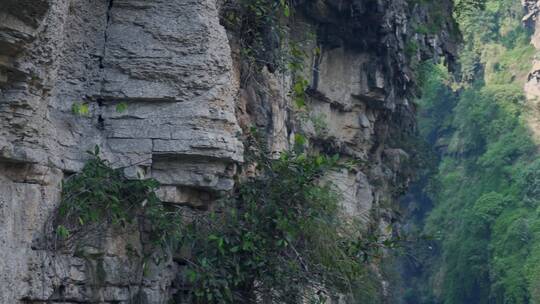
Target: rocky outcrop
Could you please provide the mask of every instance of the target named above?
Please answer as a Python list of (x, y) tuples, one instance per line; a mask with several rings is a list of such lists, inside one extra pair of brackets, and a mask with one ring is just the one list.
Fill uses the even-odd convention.
[[(6, 15), (2, 27), (2, 45), (11, 46), (2, 50), (2, 69), (4, 77), (0, 99), (2, 184), (0, 189), (2, 205), (2, 281), (0, 294), (4, 303), (25, 299), (36, 301), (62, 299), (66, 301), (129, 301), (138, 290), (131, 285), (140, 286), (140, 270), (132, 269), (126, 258), (113, 253), (100, 259), (107, 275), (101, 292), (90, 294), (84, 290), (89, 286), (73, 287), (90, 280), (86, 267), (78, 258), (49, 256), (49, 252), (34, 249), (44, 225), (58, 201), (59, 181), (66, 175), (81, 169), (85, 160), (85, 151), (99, 144), (105, 156), (117, 166), (130, 166), (127, 173), (135, 176), (136, 172), (158, 179), (163, 185), (163, 200), (178, 203), (209, 201), (212, 192), (232, 190), (235, 164), (242, 161), (243, 146), (237, 137), (240, 130), (235, 119), (235, 95), (239, 87), (232, 74), (232, 61), (225, 30), (219, 23), (217, 6), (211, 1), (117, 1), (113, 3), (105, 1), (43, 1), (41, 6), (16, 1), (8, 2), (2, 13)], [(73, 115), (71, 108), (76, 103), (89, 105), (89, 115)], [(151, 298), (158, 302), (167, 297), (157, 288)], [(115, 105), (122, 102), (128, 103), (127, 110), (121, 113), (114, 111)], [(59, 292), (59, 286), (65, 286), (65, 291)], [(53, 268), (50, 263), (62, 265)]]
[[(527, 110), (525, 113), (525, 117), (528, 128), (531, 132), (532, 138), (537, 144), (540, 143), (540, 125), (539, 112), (540, 82), (540, 61), (534, 58), (524, 86), (524, 92), (527, 99)], [(521, 0), (526, 13), (522, 20), (525, 25), (533, 31), (531, 38), (531, 43), (536, 50), (540, 50), (540, 23), (537, 18), (538, 18), (540, 11), (540, 1), (534, 0)]]
[[(135, 232), (106, 232), (99, 236), (95, 246), (78, 255), (55, 251), (44, 245), (44, 231), (59, 201), (61, 180), (82, 168), (87, 150), (99, 145), (103, 155), (117, 167), (125, 167), (126, 175), (154, 177), (163, 185), (160, 193), (164, 201), (204, 209), (221, 193), (233, 189), (235, 177), (244, 161), (244, 149), (241, 139), (242, 131), (253, 125), (265, 130), (271, 149), (276, 152), (287, 149), (298, 131), (308, 134), (314, 148), (360, 162), (353, 169), (335, 173), (332, 179), (344, 194), (344, 205), (349, 215), (363, 218), (367, 227), (383, 227), (393, 219), (391, 203), (405, 180), (399, 170), (408, 155), (392, 140), (414, 129), (411, 94), (414, 89), (414, 74), (410, 68), (411, 58), (444, 57), (452, 61), (452, 23), (446, 21), (440, 34), (414, 34), (411, 24), (433, 18), (426, 7), (393, 0), (299, 1), (295, 21), (289, 25), (292, 39), (301, 38), (307, 54), (305, 78), (310, 80), (310, 112), (303, 116), (295, 111), (289, 98), (290, 76), (266, 69), (246, 81), (236, 33), (227, 31), (220, 23), (220, 1), (212, 0), (35, 0), (31, 1), (5, 0), (0, 5), (0, 245), (0, 303), (165, 303), (172, 298), (180, 304), (182, 292), (181, 264), (172, 261), (151, 265), (144, 275), (139, 260), (125, 253), (126, 240), (136, 237)], [(88, 107), (83, 115), (73, 115), (73, 105)], [(415, 53), (407, 54), (407, 44), (415, 40)], [(125, 111), (115, 111), (117, 104), (128, 104)], [(314, 37), (299, 37), (313, 31)], [(452, 4), (444, 1), (440, 4), (447, 8)], [(321, 52), (311, 52), (316, 46)]]

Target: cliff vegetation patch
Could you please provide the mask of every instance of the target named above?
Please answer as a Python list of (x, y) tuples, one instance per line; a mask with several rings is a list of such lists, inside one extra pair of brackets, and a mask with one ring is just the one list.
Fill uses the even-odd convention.
[(339, 204), (339, 195), (330, 182), (324, 181), (324, 174), (340, 166), (338, 156), (305, 153), (298, 146), (296, 151), (285, 152), (277, 159), (269, 158), (262, 149), (253, 157), (259, 167), (257, 176), (241, 182), (234, 194), (223, 199), (211, 213), (188, 219), (182, 215), (178, 208), (164, 206), (155, 193), (160, 184), (152, 179), (128, 179), (123, 174), (122, 168), (113, 169), (108, 162), (100, 158), (98, 148), (90, 153), (91, 157), (81, 172), (69, 177), (63, 184), (62, 202), (58, 210), (56, 233), (60, 241), (75, 243), (85, 234), (112, 226), (120, 228), (136, 224), (148, 227), (154, 246), (170, 256), (181, 256), (188, 267), (186, 274), (193, 301), (197, 303), (252, 303), (261, 298), (281, 303), (298, 303), (304, 301), (311, 303), (323, 303), (342, 294), (352, 299), (378, 299), (380, 285), (370, 274), (368, 262), (381, 257), (382, 249), (396, 245), (392, 240), (378, 237), (360, 229), (361, 225), (352, 219), (346, 220)]

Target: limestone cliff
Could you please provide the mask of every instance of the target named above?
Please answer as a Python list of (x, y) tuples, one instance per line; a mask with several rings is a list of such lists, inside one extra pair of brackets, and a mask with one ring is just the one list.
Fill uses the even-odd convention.
[[(351, 215), (364, 218), (367, 226), (382, 227), (393, 221), (392, 202), (408, 179), (400, 170), (408, 154), (394, 141), (414, 129), (414, 106), (410, 103), (415, 81), (411, 63), (428, 57), (453, 59), (452, 33), (454, 26), (445, 12), (451, 11), (451, 1), (442, 1), (435, 15), (426, 7), (412, 1), (390, 0), (297, 1), (295, 18), (288, 23), (291, 39), (303, 40), (305, 49), (318, 48), (319, 52), (307, 52), (305, 77), (311, 82), (308, 91), (311, 115), (320, 121), (299, 119), (290, 97), (291, 80), (287, 72), (274, 71), (270, 65), (253, 77), (247, 78), (236, 31), (223, 27), (220, 16), (227, 3), (210, 0), (1, 0), (0, 8), (0, 303), (162, 303), (179, 298), (183, 288), (180, 264), (174, 261), (152, 266), (144, 276), (140, 264), (127, 254), (123, 245), (130, 233), (105, 233), (90, 256), (52, 251), (46, 244), (44, 232), (59, 201), (61, 180), (81, 169), (86, 159), (85, 151), (100, 145), (103, 155), (117, 167), (125, 167), (126, 175), (153, 177), (162, 184), (161, 195), (163, 201), (203, 210), (222, 193), (233, 189), (244, 162), (243, 131), (254, 125), (265, 131), (272, 151), (278, 152), (287, 149), (298, 131), (307, 133), (313, 148), (363, 161), (357, 168), (340, 172), (331, 177), (344, 195), (346, 209)], [(412, 25), (433, 21), (441, 22), (438, 33), (417, 33)], [(73, 115), (72, 107), (79, 104), (89, 108), (85, 115)], [(125, 112), (114, 111), (119, 103), (128, 104)], [(314, 32), (314, 38), (302, 39), (307, 32)]]
[[(538, 104), (538, 98), (540, 95), (539, 87), (540, 66), (540, 62), (535, 58), (532, 63), (532, 68), (524, 81), (526, 82), (524, 88), (528, 103), (527, 123), (536, 144), (540, 143), (540, 122), (538, 116), (539, 109)], [(524, 24), (534, 31), (531, 37), (531, 43), (537, 51), (540, 49), (540, 22), (538, 22), (538, 14), (540, 10), (540, 2), (531, 0), (523, 0), (522, 3), (525, 9), (526, 13), (523, 19)]]

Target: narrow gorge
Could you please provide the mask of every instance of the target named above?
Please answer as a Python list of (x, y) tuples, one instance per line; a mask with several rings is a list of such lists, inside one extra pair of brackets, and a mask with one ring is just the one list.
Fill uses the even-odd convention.
[(425, 236), (424, 241), (412, 248), (410, 258), (405, 259), (403, 270), (407, 279), (404, 289), (404, 303), (538, 303), (540, 299), (540, 259), (538, 241), (540, 224), (538, 210), (538, 138), (539, 131), (538, 118), (538, 16), (540, 1), (485, 1), (481, 6), (456, 15), (464, 39), (458, 58), (459, 73), (450, 74), (446, 67), (434, 62), (423, 65), (422, 97), (418, 102), (419, 141), (423, 142), (422, 170), (418, 172), (420, 177), (402, 201), (411, 214), (406, 227), (411, 234)]
[(223, 0), (0, 0), (0, 304), (137, 303), (352, 303), (535, 303), (540, 300), (540, 233), (537, 146), (540, 140), (538, 63), (535, 58), (540, 45), (540, 2), (527, 0)]

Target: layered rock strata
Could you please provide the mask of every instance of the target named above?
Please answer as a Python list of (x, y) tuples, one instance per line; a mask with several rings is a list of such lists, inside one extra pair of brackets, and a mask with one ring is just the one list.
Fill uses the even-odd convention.
[[(291, 37), (302, 41), (307, 54), (305, 76), (310, 82), (308, 119), (300, 119), (290, 99), (291, 77), (268, 68), (246, 80), (236, 34), (220, 24), (221, 0), (2, 0), (0, 8), (0, 303), (180, 303), (186, 287), (182, 282), (182, 265), (173, 260), (141, 269), (140, 260), (126, 253), (125, 243), (139, 237), (133, 232), (105, 231), (84, 254), (55, 251), (44, 245), (44, 232), (60, 199), (61, 180), (83, 168), (87, 151), (98, 145), (104, 157), (116, 167), (125, 167), (127, 176), (155, 177), (163, 186), (159, 193), (165, 202), (205, 209), (218, 196), (232, 189), (244, 161), (243, 131), (253, 125), (264, 130), (272, 151), (287, 150), (297, 132), (306, 133), (315, 149), (358, 161), (362, 165), (336, 173), (330, 177), (344, 194), (344, 205), (348, 215), (362, 218), (368, 227), (384, 227), (393, 220), (392, 202), (407, 179), (401, 168), (408, 156), (394, 140), (414, 129), (413, 106), (408, 100), (415, 84), (410, 57), (420, 59), (429, 57), (453, 59), (452, 35), (453, 24), (444, 20), (441, 34), (416, 34), (411, 25), (434, 19), (424, 7), (397, 0), (298, 1), (296, 18), (289, 24)], [(88, 107), (82, 115), (73, 115), (73, 105)], [(115, 111), (117, 104), (127, 104), (126, 111)], [(444, 1), (440, 4), (448, 10), (451, 4)], [(411, 41), (417, 47), (410, 53)], [(309, 32), (313, 37), (300, 37)]]

